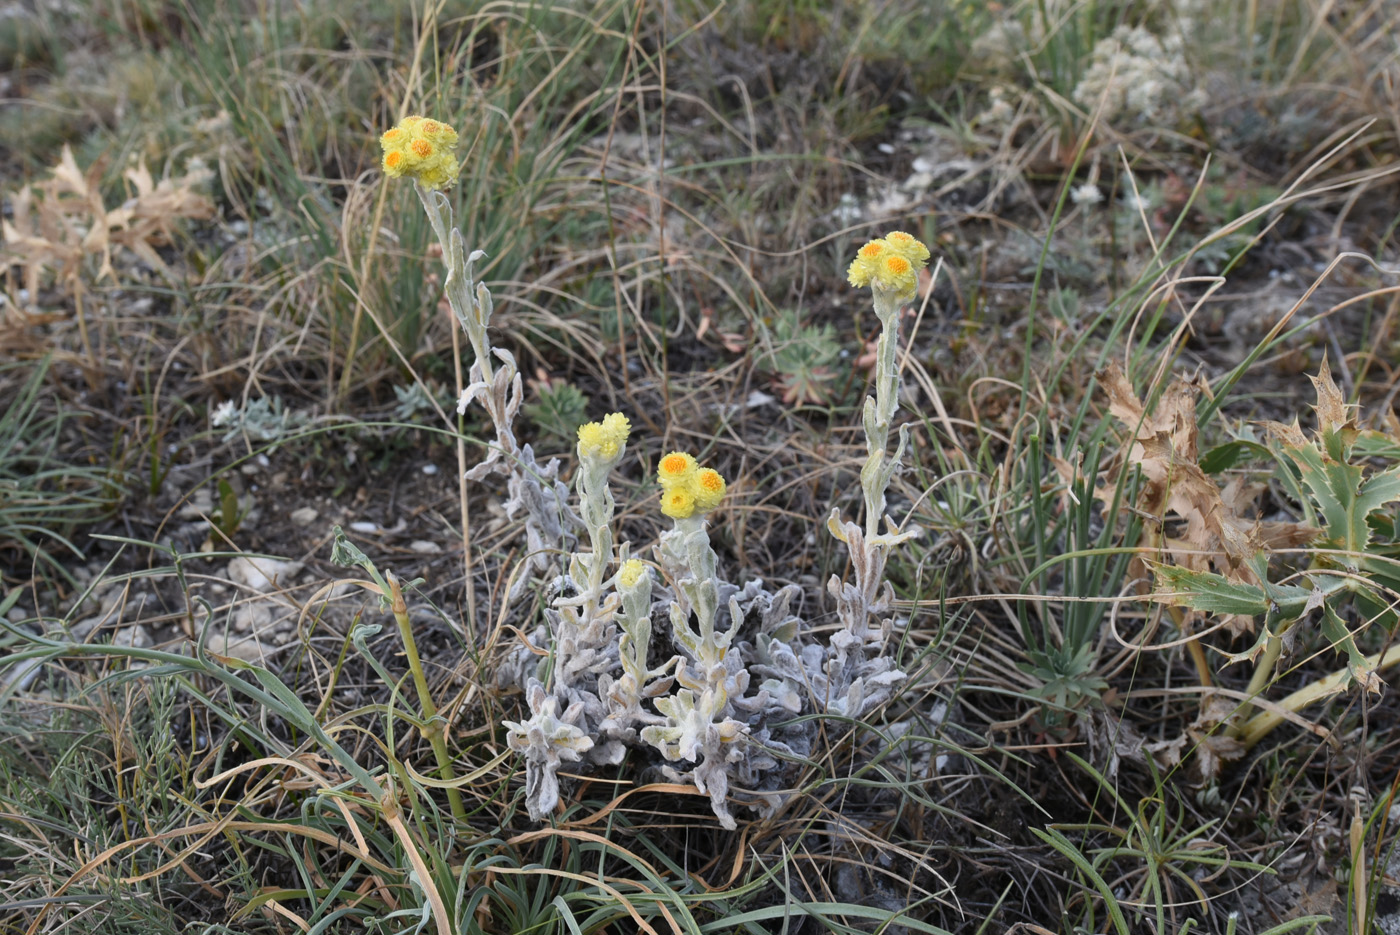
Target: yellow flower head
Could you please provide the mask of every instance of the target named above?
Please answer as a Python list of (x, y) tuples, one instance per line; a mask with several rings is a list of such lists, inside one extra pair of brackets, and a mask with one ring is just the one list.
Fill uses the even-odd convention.
[(647, 566), (643, 561), (636, 559), (629, 559), (622, 566), (618, 573), (617, 580), (619, 587), (625, 590), (629, 590), (637, 586), (647, 572)]
[(619, 439), (619, 444), (625, 443), (630, 433), (630, 422), (626, 416), (619, 412), (607, 414), (602, 421), (603, 429)]
[(871, 241), (862, 247), (848, 269), (848, 281), (858, 289), (873, 284), (881, 290), (894, 293), (903, 301), (910, 301), (916, 295), (917, 273), (926, 266), (930, 253), (927, 247), (911, 235), (901, 231), (894, 231), (882, 239)]
[(661, 511), (667, 516), (677, 519), (684, 519), (693, 516), (696, 511), (696, 504), (695, 497), (686, 486), (676, 486), (663, 491), (661, 499)]
[(620, 413), (611, 413), (600, 422), (589, 422), (578, 429), (578, 454), (580, 458), (591, 457), (612, 461), (619, 457), (630, 432), (630, 424), (627, 418)]
[(726, 491), (726, 481), (718, 471), (708, 468), (704, 468), (697, 471), (693, 477), (691, 485), (697, 511), (708, 512), (718, 506)]
[(458, 134), (448, 125), (418, 116), (409, 116), (379, 137), (383, 154), (382, 167), (386, 175), (396, 178), (407, 175), (415, 179), (427, 189), (440, 189), (448, 187), (456, 181), (460, 168), (453, 151), (458, 141)]
[(903, 256), (915, 265), (915, 269), (921, 269), (926, 265), (930, 257), (930, 251), (923, 243), (908, 233), (901, 231), (894, 231), (886, 235), (885, 240), (891, 250)]
[(680, 485), (688, 483), (690, 479), (697, 471), (697, 463), (693, 456), (685, 452), (675, 451), (664, 456), (659, 463), (657, 474), (658, 482), (668, 491)]
[(852, 285), (858, 288), (862, 288), (868, 285), (876, 269), (876, 265), (882, 254), (887, 252), (888, 245), (882, 240), (872, 240), (861, 247), (856, 258), (851, 264), (848, 270), (848, 279)]

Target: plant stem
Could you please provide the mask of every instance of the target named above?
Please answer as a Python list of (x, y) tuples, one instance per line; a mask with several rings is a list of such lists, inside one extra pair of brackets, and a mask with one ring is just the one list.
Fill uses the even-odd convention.
[(1274, 669), (1282, 650), (1282, 640), (1280, 636), (1270, 634), (1266, 640), (1265, 647), (1256, 665), (1250, 681), (1246, 689), (1246, 694), (1252, 697), (1259, 696), (1267, 686), (1273, 675)]
[[(1351, 669), (1343, 668), (1294, 692), (1278, 703), (1277, 708), (1290, 713), (1296, 713), (1316, 701), (1341, 689), (1351, 676)], [(1252, 747), (1283, 722), (1284, 715), (1274, 710), (1255, 715), (1240, 728), (1237, 737), (1247, 749)], [(1376, 653), (1366, 658), (1365, 663), (1369, 670), (1378, 672), (1400, 663), (1400, 645), (1395, 645), (1383, 653)]]
[[(456, 779), (440, 722), (435, 722), (437, 712), (415, 643), (405, 601), (397, 577), (387, 572), (385, 576), (390, 591), (391, 609), (399, 628), (420, 704), (422, 719), (429, 725), (423, 731), (432, 746), (439, 768), (439, 777), (448, 783)], [(448, 787), (446, 791), (453, 816), (464, 823), (468, 817), (458, 789)]]
[(1185, 646), (1188, 655), (1191, 659), (1200, 683), (1205, 689), (1213, 686), (1213, 679), (1207, 658), (1198, 638), (1195, 638), (1186, 619), (1186, 614), (1179, 608), (1172, 606), (1169, 610), (1179, 630), (1188, 640)]

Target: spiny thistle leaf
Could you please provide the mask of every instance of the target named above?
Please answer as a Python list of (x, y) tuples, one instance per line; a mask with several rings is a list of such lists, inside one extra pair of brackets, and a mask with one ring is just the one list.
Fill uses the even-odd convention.
[(1322, 630), (1323, 636), (1331, 642), (1335, 650), (1347, 656), (1347, 670), (1353, 682), (1362, 686), (1369, 692), (1377, 694), (1381, 693), (1381, 681), (1374, 667), (1356, 645), (1353, 635), (1331, 605), (1324, 605)]
[(1259, 585), (1231, 582), (1221, 575), (1204, 571), (1197, 571), (1174, 565), (1158, 565), (1156, 569), (1158, 589), (1157, 599), (1171, 604), (1209, 613), (1254, 616), (1270, 614), (1285, 619), (1295, 619), (1304, 613), (1314, 595), (1314, 590), (1293, 585)]
[(1297, 468), (1300, 478), (1312, 496), (1325, 523), (1327, 536), (1335, 547), (1353, 554), (1345, 562), (1350, 567), (1356, 567), (1372, 539), (1369, 517), (1389, 503), (1400, 500), (1400, 466), (1366, 477), (1363, 466), (1349, 462), (1353, 447), (1360, 434), (1353, 421), (1346, 417), (1346, 408), (1324, 362), (1318, 377), (1311, 378), (1318, 391), (1317, 413), (1319, 424), (1315, 440), (1309, 441), (1296, 425), (1266, 424), (1270, 435), (1283, 446), (1283, 452)]

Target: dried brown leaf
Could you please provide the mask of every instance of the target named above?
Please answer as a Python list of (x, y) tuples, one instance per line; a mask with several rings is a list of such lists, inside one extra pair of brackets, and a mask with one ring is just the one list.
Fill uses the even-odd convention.
[(1327, 432), (1347, 427), (1350, 421), (1344, 396), (1331, 377), (1329, 365), (1325, 355), (1317, 375), (1309, 377), (1316, 391), (1318, 401), (1314, 409), (1318, 418), (1320, 431)]
[(1109, 398), (1110, 413), (1131, 430), (1136, 430), (1143, 416), (1143, 407), (1131, 385), (1116, 362), (1112, 362), (1097, 375), (1098, 381), (1104, 388)]
[(124, 173), (136, 194), (116, 210), (108, 211), (102, 200), (100, 186), (102, 163), (95, 163), (84, 173), (78, 166), (70, 147), (65, 146), (58, 162), (47, 179), (22, 189), (12, 197), (12, 220), (4, 223), (0, 231), (7, 252), (21, 268), (26, 288), (36, 296), (45, 273), (52, 273), (59, 286), (75, 290), (85, 256), (99, 257), (95, 279), (116, 278), (112, 263), (113, 247), (125, 248), (153, 267), (166, 270), (154, 248), (170, 242), (176, 222), (182, 219), (207, 219), (213, 216), (214, 204), (194, 190), (211, 176), (206, 169), (188, 173), (178, 180), (166, 178), (156, 182), (143, 162)]

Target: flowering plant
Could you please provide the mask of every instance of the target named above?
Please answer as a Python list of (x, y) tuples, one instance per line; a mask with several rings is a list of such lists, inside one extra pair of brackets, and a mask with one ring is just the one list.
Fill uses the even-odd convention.
[[(410, 176), (441, 243), (448, 270), (444, 291), (476, 355), (458, 412), (479, 401), (495, 425), (496, 443), (466, 479), (506, 475), (508, 515), (524, 512), (528, 570), (549, 568), (559, 554), (565, 563), (546, 585), (552, 597), (532, 633), (501, 662), (498, 685), (523, 690), (528, 715), (505, 723), (508, 746), (525, 759), (525, 805), (533, 819), (542, 820), (562, 802), (558, 771), (563, 763), (620, 764), (629, 748), (649, 753), (664, 776), (696, 785), (724, 827), (734, 829), (733, 800), (771, 813), (793, 783), (780, 764), (809, 757), (820, 728), (810, 712), (860, 718), (888, 699), (905, 677), (886, 650), (893, 593), (883, 574), (889, 549), (919, 532), (885, 519), (886, 491), (909, 439), (902, 425), (894, 454), (887, 447), (898, 405), (897, 330), (900, 307), (914, 297), (930, 251), (908, 233), (894, 232), (863, 245), (847, 273), (852, 285), (871, 288), (883, 329), (876, 351), (876, 389), (863, 408), (868, 457), (860, 476), (866, 513), (864, 526), (830, 517), (828, 527), (852, 552), (855, 582), (829, 581), (842, 626), (825, 646), (803, 635), (797, 585), (770, 592), (756, 579), (739, 586), (726, 581), (709, 538), (709, 521), (732, 491), (724, 475), (684, 451), (670, 451), (656, 462), (660, 512), (673, 521), (654, 547), (655, 566), (633, 556), (631, 543), (615, 541), (611, 474), (626, 458), (632, 423), (619, 411), (577, 429), (576, 514), (555, 459), (541, 466), (511, 428), (521, 402), (521, 381), (513, 355), (490, 344), (491, 293), (473, 280), (473, 265), (484, 253), (467, 253), (441, 189), (452, 184), (461, 171), (452, 152), (456, 131), (435, 121), (412, 116), (381, 136), (384, 171), (391, 177)], [(673, 654), (658, 666), (649, 665), (657, 617), (668, 624)], [(519, 576), (506, 598), (518, 599), (529, 574)], [(588, 549), (575, 548), (579, 531), (587, 535)]]

